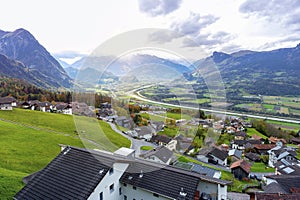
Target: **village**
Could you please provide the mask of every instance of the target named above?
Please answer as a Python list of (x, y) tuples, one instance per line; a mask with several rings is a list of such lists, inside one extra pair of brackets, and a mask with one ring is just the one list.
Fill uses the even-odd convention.
[[(286, 139), (274, 137), (267, 137), (258, 133), (257, 134), (247, 131), (254, 129), (249, 121), (238, 117), (230, 116), (225, 119), (213, 117), (204, 119), (194, 117), (189, 119), (173, 119), (165, 116), (167, 109), (162, 107), (143, 104), (138, 106), (142, 108), (140, 112), (133, 116), (145, 116), (136, 121), (137, 117), (119, 116), (110, 103), (102, 103), (98, 109), (79, 102), (65, 103), (57, 102), (53, 104), (49, 102), (40, 102), (36, 100), (28, 102), (18, 102), (14, 97), (4, 97), (0, 99), (0, 110), (11, 110), (16, 107), (44, 112), (51, 112), (71, 115), (74, 114), (96, 117), (100, 120), (104, 121), (119, 129), (115, 131), (130, 139), (134, 144), (135, 157), (152, 162), (171, 166), (203, 175), (213, 179), (221, 179), (224, 172), (230, 172), (235, 179), (242, 181), (249, 181), (254, 180), (256, 184), (246, 184), (243, 189), (243, 193), (231, 192), (226, 192), (227, 199), (250, 199), (260, 196), (282, 195), (293, 198), (294, 193), (299, 192), (300, 163), (299, 157), (300, 137), (300, 130), (296, 136), (287, 141)], [(215, 199), (212, 195), (207, 193), (205, 197), (208, 199)], [(170, 134), (170, 127), (175, 127), (175, 132)], [(190, 160), (187, 163), (183, 158)]]

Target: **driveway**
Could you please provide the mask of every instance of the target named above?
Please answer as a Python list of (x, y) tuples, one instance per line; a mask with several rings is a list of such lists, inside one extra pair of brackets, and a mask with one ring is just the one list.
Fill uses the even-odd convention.
[(130, 148), (135, 150), (135, 155), (137, 156), (141, 154), (141, 149), (140, 151), (141, 146), (151, 146), (155, 148), (156, 147), (158, 147), (155, 144), (141, 140), (135, 139), (125, 134), (121, 131), (118, 129), (117, 129), (116, 125), (112, 123), (108, 123), (114, 131), (127, 138), (131, 141), (131, 146)]

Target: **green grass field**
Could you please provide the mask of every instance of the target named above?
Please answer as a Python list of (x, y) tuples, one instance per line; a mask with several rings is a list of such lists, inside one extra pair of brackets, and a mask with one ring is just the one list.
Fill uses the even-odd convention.
[(264, 163), (260, 162), (254, 162), (252, 166), (251, 167), (251, 172), (264, 172), (268, 173), (271, 172), (275, 172), (275, 169), (273, 168), (267, 167)]
[[(0, 199), (9, 199), (25, 185), (21, 182), (23, 177), (39, 170), (46, 166), (53, 158), (59, 154), (60, 150), (59, 144), (64, 144), (72, 146), (92, 148), (99, 148), (113, 151), (122, 146), (129, 147), (130, 141), (112, 130), (109, 124), (90, 118), (76, 116), (75, 120), (70, 116), (58, 114), (44, 113), (37, 111), (31, 111), (19, 109), (15, 109), (12, 111), (0, 111), (0, 118), (14, 121), (15, 123), (0, 120), (0, 150), (1, 154), (0, 159)], [(75, 134), (75, 123), (79, 134)]]
[(282, 122), (270, 120), (267, 120), (268, 123), (273, 124), (279, 126), (280, 126), (293, 130), (298, 131), (300, 128), (300, 124), (291, 123), (287, 122)]
[(141, 145), (140, 150), (148, 151), (153, 149), (153, 147), (151, 146), (142, 146)]
[(161, 131), (157, 133), (160, 135), (165, 135), (173, 138), (174, 137), (179, 134), (179, 128), (177, 127), (166, 127), (165, 126), (164, 131)]
[(268, 137), (264, 135), (256, 130), (257, 129), (251, 128), (247, 128), (247, 135), (251, 137), (253, 135), (257, 135), (263, 138), (264, 139)]
[(23, 186), (22, 179), (24, 176), (39, 170), (46, 166), (60, 151), (59, 144), (65, 144), (74, 146), (83, 147), (83, 145), (78, 137), (72, 136), (68, 136), (61, 134), (53, 133), (37, 130), (6, 122), (0, 121), (1, 132), (0, 135), (0, 150), (1, 154), (0, 161), (0, 169), (1, 173), (0, 180), (0, 199), (5, 199), (10, 198)]

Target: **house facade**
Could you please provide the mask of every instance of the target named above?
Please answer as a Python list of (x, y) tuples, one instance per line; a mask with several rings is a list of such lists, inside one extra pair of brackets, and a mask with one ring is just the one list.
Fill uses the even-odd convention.
[(178, 199), (191, 200), (200, 199), (200, 197), (209, 197), (209, 199), (218, 200), (227, 199), (227, 186), (230, 182), (214, 178), (166, 165), (145, 161), (132, 157), (132, 153), (126, 155), (127, 151), (121, 151), (126, 153), (120, 154), (82, 149), (73, 147), (66, 147), (61, 153), (42, 170), (34, 175), (24, 188), (19, 191), (14, 197), (15, 200), (20, 199), (34, 199), (38, 198), (45, 199), (67, 199), (112, 200), (141, 200), (139, 199), (148, 200), (156, 199), (171, 200)]
[(14, 109), (12, 108), (17, 106), (16, 99), (13, 97), (1, 97), (0, 100), (0, 110), (12, 110)]

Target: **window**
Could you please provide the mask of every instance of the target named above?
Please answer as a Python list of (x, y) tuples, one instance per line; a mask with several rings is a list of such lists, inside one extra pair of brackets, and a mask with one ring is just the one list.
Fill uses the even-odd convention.
[(133, 186), (133, 190), (136, 190), (136, 188), (137, 187)]
[(127, 196), (125, 194), (124, 196), (124, 200), (127, 200)]
[(111, 193), (114, 191), (114, 184), (113, 184), (109, 186), (109, 189)]
[(119, 189), (119, 195), (123, 194), (122, 193), (121, 186)]
[(113, 174), (114, 171), (113, 168), (110, 168), (109, 173), (109, 175)]
[(154, 198), (155, 197), (159, 197), (159, 195), (155, 193), (153, 193)]
[(99, 200), (103, 200), (103, 193), (102, 191), (99, 195)]

